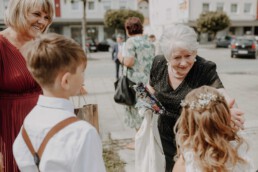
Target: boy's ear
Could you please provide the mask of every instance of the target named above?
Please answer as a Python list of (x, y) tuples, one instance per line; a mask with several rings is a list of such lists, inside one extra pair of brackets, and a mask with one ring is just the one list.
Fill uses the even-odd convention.
[(61, 77), (61, 87), (66, 90), (69, 90), (70, 88), (70, 84), (69, 80), (70, 80), (71, 73), (67, 72), (65, 72)]

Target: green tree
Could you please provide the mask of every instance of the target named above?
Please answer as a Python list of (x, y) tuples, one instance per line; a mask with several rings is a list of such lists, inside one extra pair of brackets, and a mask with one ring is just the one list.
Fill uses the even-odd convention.
[(140, 13), (136, 11), (132, 10), (120, 9), (122, 10), (110, 10), (106, 12), (104, 19), (104, 23), (106, 27), (109, 27), (115, 29), (115, 33), (117, 34), (119, 29), (120, 30), (125, 30), (124, 28), (124, 24), (127, 18), (128, 19), (130, 17), (138, 17), (143, 23), (144, 19), (144, 16)]
[(230, 20), (228, 16), (223, 12), (212, 12), (212, 11), (210, 12), (202, 13), (197, 20), (197, 31), (201, 33), (211, 33), (213, 36), (213, 40), (216, 36), (217, 32), (226, 28), (230, 26)]

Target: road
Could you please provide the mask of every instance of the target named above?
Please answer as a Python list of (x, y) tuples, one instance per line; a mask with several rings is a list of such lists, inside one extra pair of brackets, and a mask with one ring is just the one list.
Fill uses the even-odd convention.
[[(218, 72), (218, 73), (225, 74), (245, 74), (258, 75), (258, 56), (257, 59), (237, 58), (231, 58), (230, 55), (230, 49), (220, 48), (214, 49), (216, 48), (199, 48), (198, 53), (200, 56), (215, 62), (217, 64)], [(86, 76), (95, 77), (110, 77), (114, 76), (115, 71), (115, 67), (114, 63), (110, 63), (111, 61), (111, 53), (107, 52), (101, 52), (99, 53), (91, 53), (91, 57), (87, 69)]]
[(230, 55), (230, 49), (222, 48), (201, 48), (198, 50), (198, 54), (203, 57), (210, 60), (215, 62), (217, 64), (218, 72), (218, 73), (235, 74), (254, 74), (258, 75), (258, 56), (257, 59), (239, 58), (231, 58)]

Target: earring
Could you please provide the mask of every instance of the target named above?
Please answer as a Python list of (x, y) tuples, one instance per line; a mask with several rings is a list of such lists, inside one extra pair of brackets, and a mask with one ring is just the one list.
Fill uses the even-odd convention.
[(197, 61), (195, 57), (194, 62), (196, 62)]

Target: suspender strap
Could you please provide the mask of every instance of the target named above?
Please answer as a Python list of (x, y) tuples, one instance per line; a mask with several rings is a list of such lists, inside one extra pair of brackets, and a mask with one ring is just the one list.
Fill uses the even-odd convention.
[(53, 127), (47, 134), (43, 140), (38, 150), (38, 152), (35, 151), (27, 133), (24, 127), (22, 129), (22, 136), (29, 150), (33, 156), (36, 166), (39, 167), (40, 160), (44, 151), (45, 148), (48, 142), (54, 135), (65, 127), (74, 122), (78, 121), (80, 120), (76, 117), (70, 117), (60, 122)]

